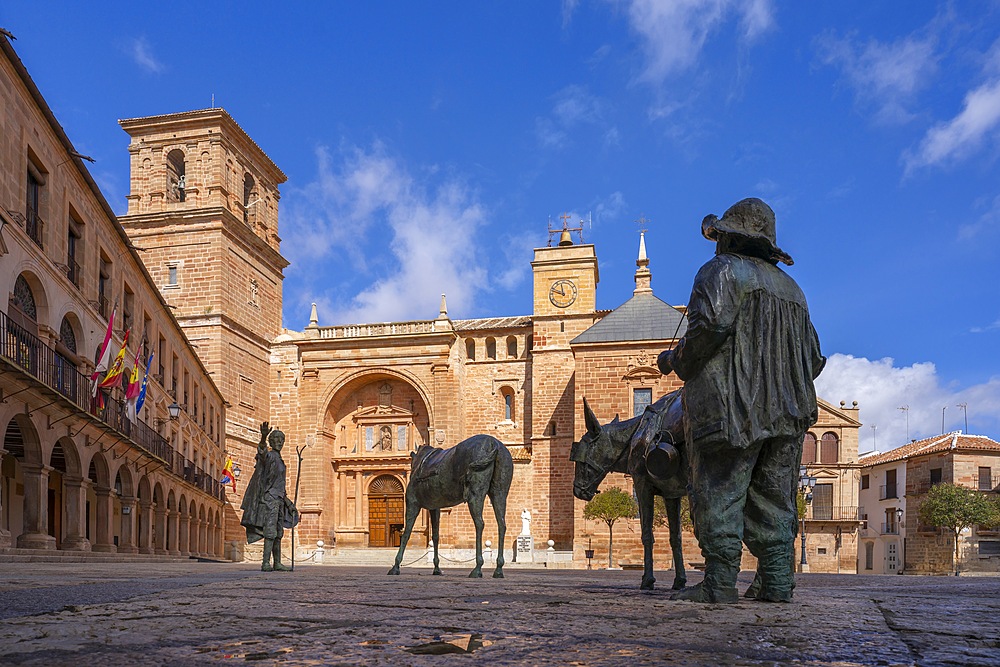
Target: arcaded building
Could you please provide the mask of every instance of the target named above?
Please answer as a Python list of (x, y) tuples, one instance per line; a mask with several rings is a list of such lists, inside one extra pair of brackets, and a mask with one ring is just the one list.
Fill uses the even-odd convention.
[[(0, 38), (0, 287), (6, 296), (0, 323), (0, 550), (15, 552), (15, 557), (41, 558), (64, 552), (98, 552), (126, 554), (222, 556), (224, 493), (218, 481), (225, 454), (221, 434), (226, 415), (225, 400), (161, 295), (160, 284), (153, 279), (86, 167), (87, 156), (78, 153), (5, 36)], [(135, 366), (151, 368), (144, 404), (135, 416), (129, 414), (122, 381), (93, 393), (90, 380), (113, 315), (110, 349), (117, 355), (128, 333), (123, 377)]]

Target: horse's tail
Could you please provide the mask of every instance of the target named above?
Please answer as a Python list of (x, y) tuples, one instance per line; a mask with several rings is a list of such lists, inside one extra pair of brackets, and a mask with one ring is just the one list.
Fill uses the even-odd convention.
[(512, 482), (513, 474), (513, 461), (509, 449), (500, 441), (496, 439), (496, 444), (493, 469), (490, 487), (490, 493), (491, 501), (498, 492), (505, 498), (507, 495)]

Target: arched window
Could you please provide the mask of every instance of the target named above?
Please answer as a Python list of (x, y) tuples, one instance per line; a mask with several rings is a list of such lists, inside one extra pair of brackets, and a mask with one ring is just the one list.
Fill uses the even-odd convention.
[(820, 451), (820, 463), (837, 463), (839, 455), (839, 440), (836, 434), (832, 432), (825, 432), (822, 437)]
[(815, 435), (811, 432), (807, 432), (804, 438), (803, 445), (802, 464), (811, 464), (816, 463), (816, 447), (817, 443)]
[(518, 355), (517, 346), (517, 340), (515, 336), (509, 336), (506, 341), (507, 345), (507, 357), (510, 359), (516, 359)]
[(475, 361), (476, 357), (476, 347), (474, 339), (468, 338), (470, 339), (466, 339), (466, 356), (469, 361)]
[(501, 388), (500, 392), (503, 402), (503, 420), (512, 422), (515, 418), (514, 397), (514, 392), (512, 388), (506, 386)]
[(182, 150), (178, 149), (174, 149), (169, 152), (167, 156), (167, 190), (166, 197), (167, 201), (176, 202), (185, 202), (186, 176), (185, 156)]
[(64, 316), (60, 328), (60, 343), (70, 352), (76, 355), (77, 347), (76, 336), (71, 323), (68, 318)]
[(250, 210), (251, 206), (257, 205), (258, 201), (255, 189), (255, 180), (250, 173), (246, 173), (244, 178), (243, 189), (244, 222), (251, 225), (256, 217), (251, 217)]
[(496, 339), (492, 337), (488, 337), (486, 340), (486, 357), (494, 360), (497, 358)]

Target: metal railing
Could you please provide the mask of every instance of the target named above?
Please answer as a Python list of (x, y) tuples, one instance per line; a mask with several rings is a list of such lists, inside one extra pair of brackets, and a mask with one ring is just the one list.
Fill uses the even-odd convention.
[(886, 524), (888, 523), (881, 523), (881, 533), (884, 535), (899, 535), (899, 523)]
[(98, 310), (101, 316), (106, 320), (109, 318), (111, 313), (110, 302), (107, 296), (101, 293), (98, 298)]
[[(92, 415), (127, 438), (133, 446), (160, 461), (174, 474), (216, 498), (224, 500), (224, 491), (221, 484), (192, 462), (181, 464), (177, 460), (187, 461), (177, 453), (166, 439), (142, 421), (131, 421), (127, 414), (127, 404), (110, 396), (103, 396), (103, 408), (92, 397), (89, 377), (79, 372), (71, 362), (0, 311), (0, 355), (10, 361), (39, 382), (65, 397), (81, 411)], [(191, 474), (184, 472), (190, 467)]]
[(72, 258), (67, 258), (67, 269), (66, 274), (68, 279), (78, 288), (80, 287), (80, 281), (82, 276), (81, 272), (81, 268), (77, 262)]
[(42, 240), (44, 231), (44, 221), (37, 211), (29, 208), (26, 212), (25, 219), (25, 231), (35, 244), (42, 248), (43, 244)]
[(810, 520), (854, 521), (860, 520), (861, 510), (858, 506), (829, 506), (810, 504), (808, 507), (805, 519)]
[(897, 487), (896, 483), (891, 485), (883, 485), (879, 487), (879, 499), (882, 500), (889, 499), (898, 498), (897, 491)]

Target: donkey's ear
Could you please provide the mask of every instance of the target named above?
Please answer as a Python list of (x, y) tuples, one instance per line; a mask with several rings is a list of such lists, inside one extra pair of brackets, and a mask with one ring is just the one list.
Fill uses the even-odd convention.
[(596, 436), (600, 434), (601, 430), (601, 426), (596, 416), (589, 406), (585, 397), (583, 399), (585, 422), (588, 433)]
[(616, 423), (620, 421), (620, 418), (618, 413), (617, 412), (614, 418), (611, 423)]

